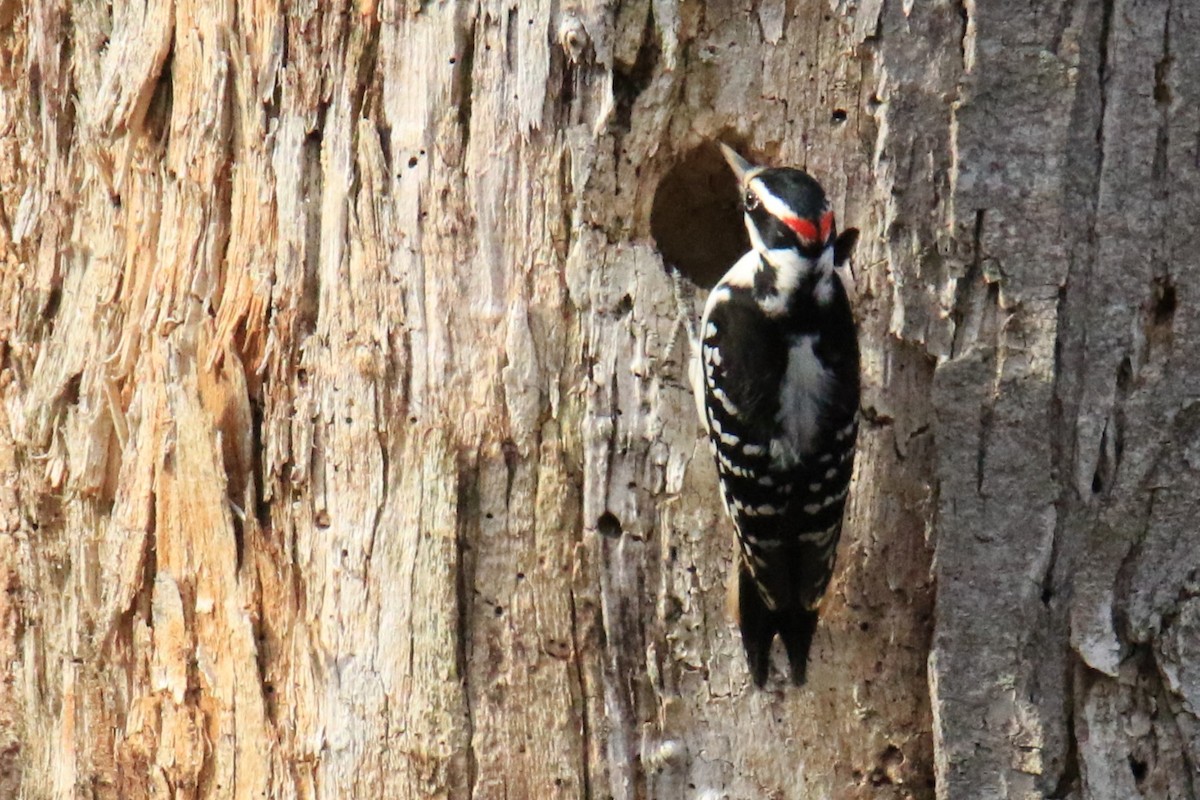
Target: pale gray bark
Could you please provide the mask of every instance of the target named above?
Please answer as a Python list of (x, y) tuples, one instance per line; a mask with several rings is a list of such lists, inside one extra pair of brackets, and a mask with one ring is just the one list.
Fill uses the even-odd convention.
[[(1200, 340), (1193, 287), (1200, 282), (1200, 13), (1187, 2), (681, 2), (675, 0), (473, 3), (0, 2), (0, 714), (0, 797), (524, 798), (1196, 798), (1199, 737)], [(724, 590), (734, 550), (685, 375), (693, 323), (710, 284), (744, 244), (716, 138), (763, 162), (805, 166), (827, 186), (840, 222), (863, 230), (856, 261), (864, 363), (864, 428), (843, 542), (805, 689), (750, 689)]]

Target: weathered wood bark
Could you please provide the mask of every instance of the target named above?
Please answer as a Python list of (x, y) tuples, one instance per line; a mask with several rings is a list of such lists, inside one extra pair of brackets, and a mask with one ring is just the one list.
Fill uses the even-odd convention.
[[(1195, 798), (1200, 796), (1200, 555), (1200, 335), (1194, 287), (1200, 283), (1200, 12), (1182, 0), (1045, 2), (606, 2), (89, 2), (0, 0), (0, 697), (0, 797), (777, 798)], [(804, 165), (826, 184), (841, 221), (864, 230), (856, 261), (865, 368), (864, 429), (846, 533), (805, 690), (751, 691), (724, 601), (732, 547), (685, 378), (689, 328), (715, 275), (744, 245), (715, 137), (762, 161)]]

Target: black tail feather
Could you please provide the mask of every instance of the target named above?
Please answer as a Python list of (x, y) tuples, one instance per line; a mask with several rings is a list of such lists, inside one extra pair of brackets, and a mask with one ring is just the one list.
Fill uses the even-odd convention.
[(777, 633), (782, 640), (789, 660), (792, 683), (798, 687), (805, 682), (808, 656), (818, 619), (818, 611), (795, 607), (772, 611), (766, 605), (744, 563), (739, 570), (738, 603), (741, 635), (750, 675), (759, 688), (764, 687), (768, 676), (771, 646)]

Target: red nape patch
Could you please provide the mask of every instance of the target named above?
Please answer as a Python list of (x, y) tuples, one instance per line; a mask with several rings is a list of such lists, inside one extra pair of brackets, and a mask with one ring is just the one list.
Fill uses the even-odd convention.
[(798, 237), (803, 245), (812, 245), (817, 241), (818, 231), (811, 221), (797, 217), (788, 215), (780, 218)]
[(834, 222), (834, 215), (832, 211), (825, 211), (820, 218), (820, 236), (822, 242), (828, 242), (831, 234)]

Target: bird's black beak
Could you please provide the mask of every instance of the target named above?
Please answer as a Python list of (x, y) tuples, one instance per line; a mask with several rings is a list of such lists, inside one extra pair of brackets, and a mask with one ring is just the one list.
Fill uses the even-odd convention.
[(718, 143), (724, 157), (734, 174), (740, 188), (745, 185), (749, 179), (751, 173), (755, 168), (753, 164), (740, 156), (737, 152), (727, 145), (723, 143)]

